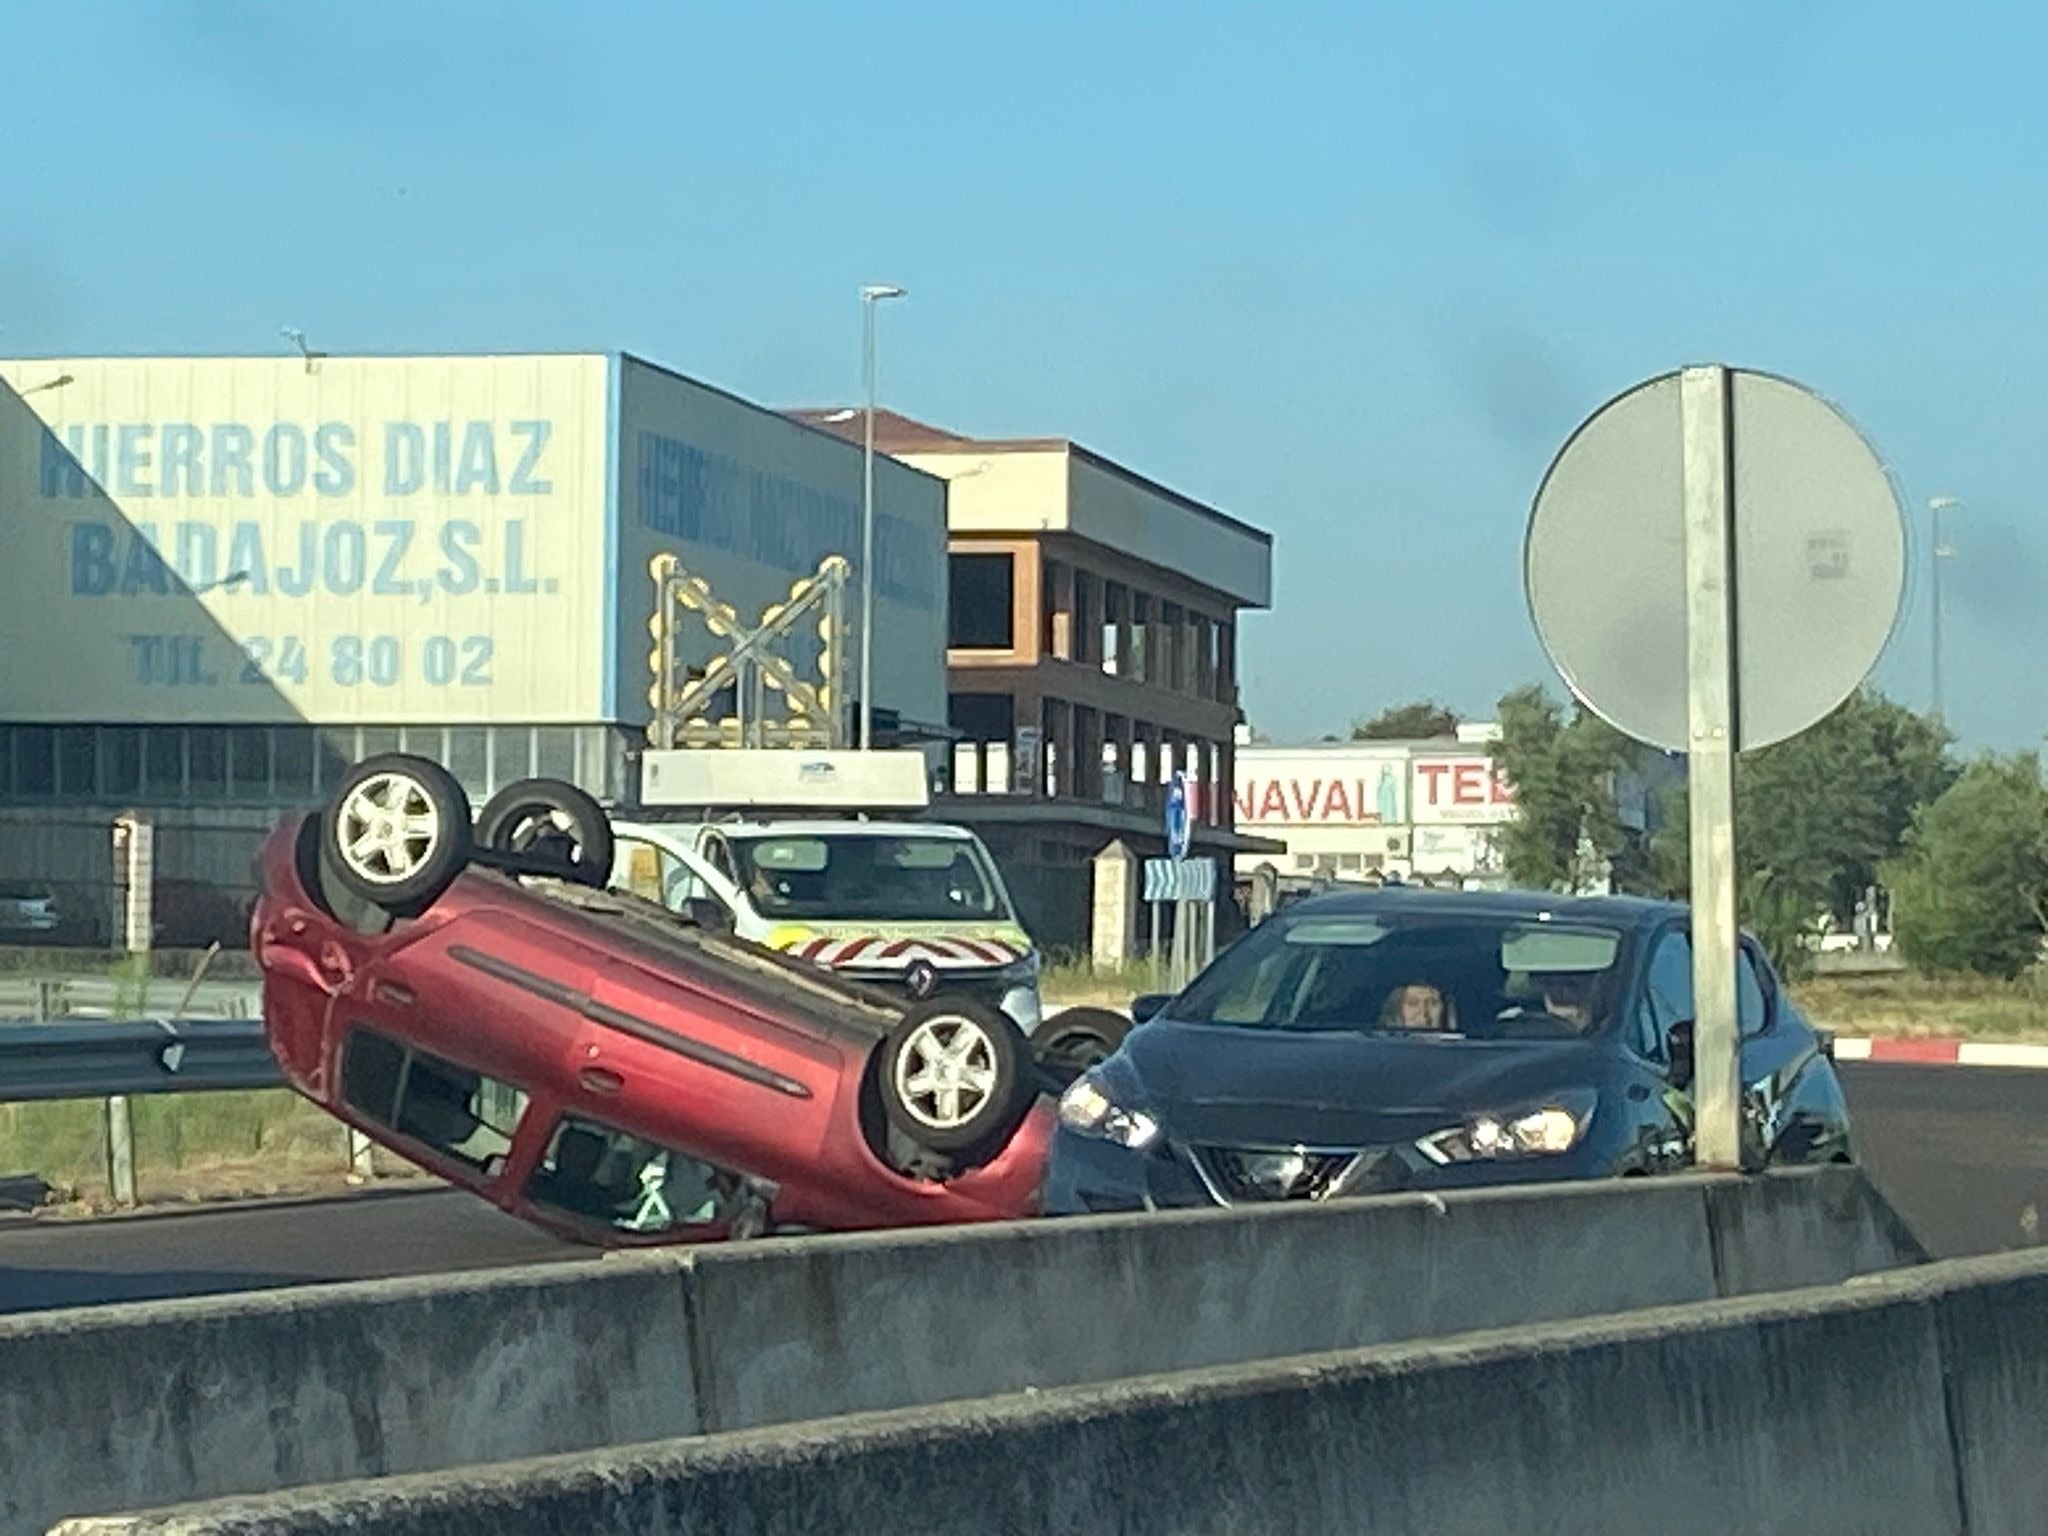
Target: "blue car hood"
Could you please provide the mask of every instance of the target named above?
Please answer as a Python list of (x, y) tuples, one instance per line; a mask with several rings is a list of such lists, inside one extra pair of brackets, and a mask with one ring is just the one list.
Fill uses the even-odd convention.
[(1317, 1146), (1344, 1148), (1402, 1143), (1483, 1112), (1500, 1114), (1534, 1106), (1563, 1090), (1597, 1088), (1608, 1073), (1613, 1049), (1597, 1040), (1484, 1040), (1339, 1031), (1308, 1031), (1187, 1025), (1157, 1019), (1133, 1031), (1109, 1071), (1178, 1142), (1232, 1146)]

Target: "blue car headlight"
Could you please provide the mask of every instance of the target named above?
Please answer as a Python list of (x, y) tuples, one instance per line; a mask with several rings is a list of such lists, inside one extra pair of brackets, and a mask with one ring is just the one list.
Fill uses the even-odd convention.
[(1418, 1150), (1433, 1162), (1442, 1165), (1561, 1155), (1579, 1144), (1594, 1113), (1596, 1095), (1579, 1091), (1556, 1095), (1535, 1106), (1504, 1113), (1483, 1113), (1470, 1116), (1463, 1124), (1424, 1136), (1416, 1144)]
[(1135, 1150), (1145, 1148), (1158, 1138), (1160, 1125), (1152, 1115), (1118, 1101), (1099, 1076), (1091, 1072), (1078, 1077), (1061, 1096), (1058, 1113), (1062, 1125), (1080, 1134), (1108, 1141)]

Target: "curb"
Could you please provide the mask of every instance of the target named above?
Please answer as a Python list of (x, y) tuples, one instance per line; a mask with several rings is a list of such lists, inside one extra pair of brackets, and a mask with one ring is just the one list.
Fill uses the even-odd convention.
[(1834, 1050), (1838, 1061), (1866, 1061), (1884, 1063), (2040, 1069), (2048, 1067), (2048, 1045), (1960, 1041), (1955, 1039), (1836, 1038)]

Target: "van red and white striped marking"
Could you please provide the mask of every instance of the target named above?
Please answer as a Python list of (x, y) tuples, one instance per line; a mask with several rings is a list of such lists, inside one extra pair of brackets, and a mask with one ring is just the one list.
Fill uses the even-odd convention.
[(881, 936), (828, 937), (813, 938), (796, 945), (794, 951), (799, 957), (831, 968), (857, 964), (908, 965), (921, 958), (943, 965), (1007, 965), (1023, 957), (1025, 950), (996, 939), (928, 938), (887, 939)]

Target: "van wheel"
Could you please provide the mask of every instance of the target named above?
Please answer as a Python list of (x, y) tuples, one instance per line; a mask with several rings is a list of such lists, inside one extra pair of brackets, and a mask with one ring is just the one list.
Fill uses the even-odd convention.
[(576, 786), (558, 780), (528, 779), (511, 784), (490, 799), (478, 820), (475, 838), (489, 853), (515, 856), (521, 869), (541, 869), (602, 890), (610, 882), (615, 852), (615, 838), (609, 818), (595, 799)]
[(1029, 1051), (1021, 1032), (1007, 1015), (968, 1000), (935, 999), (909, 1009), (881, 1046), (879, 1082), (883, 1108), (890, 1123), (923, 1148), (942, 1153), (970, 1153), (1001, 1144), (1018, 1125), (1035, 1095)]
[(469, 801), (457, 780), (441, 765), (410, 754), (392, 753), (371, 757), (351, 769), (336, 789), (322, 823), (322, 851), (341, 891), (395, 915), (415, 915), (436, 900), (465, 868), (474, 849)]

